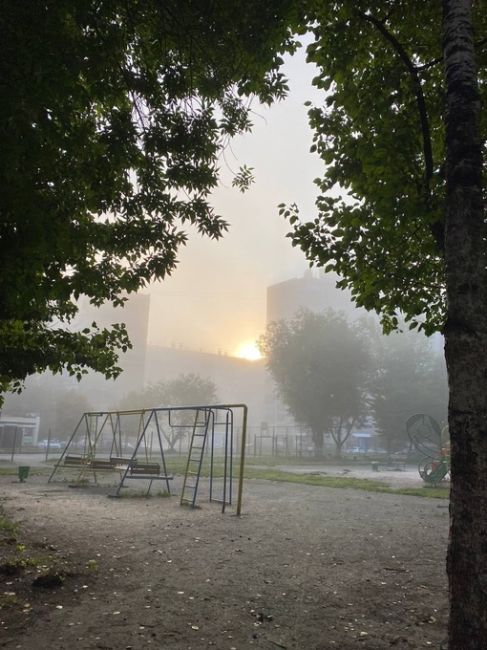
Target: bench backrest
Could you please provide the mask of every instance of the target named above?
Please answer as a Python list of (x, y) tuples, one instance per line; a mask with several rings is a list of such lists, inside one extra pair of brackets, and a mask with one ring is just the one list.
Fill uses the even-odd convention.
[(97, 459), (93, 459), (90, 464), (90, 468), (91, 468), (95, 470), (110, 470), (115, 469), (110, 461), (111, 460)]
[(64, 465), (71, 465), (76, 466), (88, 464), (89, 460), (87, 457), (77, 456), (69, 456), (69, 455), (64, 458)]
[(156, 463), (149, 463), (143, 464), (139, 463), (136, 465), (130, 468), (131, 474), (150, 475), (160, 475), (160, 465)]
[(114, 465), (129, 465), (133, 466), (137, 464), (137, 459), (128, 458), (126, 457), (121, 457), (113, 456), (109, 459), (113, 466)]

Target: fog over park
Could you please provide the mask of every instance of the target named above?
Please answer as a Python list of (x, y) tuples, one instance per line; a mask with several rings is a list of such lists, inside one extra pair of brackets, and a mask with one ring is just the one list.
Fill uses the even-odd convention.
[(0, 261), (0, 644), (4, 649), (98, 648), (362, 650), (485, 650), (487, 646), (487, 437), (487, 232), (486, 197), (487, 13), (483, 3), (471, 0), (354, 2), (231, 1), (65, 2), (5, 3), (0, 14), (2, 101), (0, 105)]
[[(379, 363), (389, 343), (381, 342), (377, 317), (355, 309), (347, 293), (334, 288), (337, 277), (310, 269), (304, 255), (286, 236), (290, 225), (278, 213), (278, 203), (296, 203), (306, 218), (314, 217), (317, 189), (313, 181), (323, 173), (322, 161), (309, 151), (312, 141), (305, 101), (322, 102), (323, 94), (311, 84), (315, 67), (304, 62), (304, 47), (292, 57), (286, 56), (285, 72), (290, 86), (288, 98), (268, 108), (253, 101), (253, 131), (232, 140), (221, 157), (222, 180), (211, 196), (215, 210), (229, 222), (229, 231), (217, 242), (188, 229), (188, 244), (180, 248), (178, 266), (171, 276), (130, 298), (125, 310), (105, 306), (98, 311), (83, 302), (76, 324), (81, 328), (95, 320), (105, 326), (117, 321), (126, 323), (134, 348), (119, 360), (124, 372), (115, 382), (90, 373), (79, 384), (71, 377), (32, 376), (21, 395), (7, 397), (3, 414), (41, 416), (37, 439), (67, 439), (82, 411), (149, 407), (169, 403), (247, 402), (254, 449), (266, 452), (269, 444), (296, 451), (297, 438), (309, 453), (322, 450), (315, 440), (325, 438), (325, 446), (332, 455), (338, 446), (352, 451), (383, 450), (393, 451), (407, 447), (404, 424), (410, 414), (427, 408), (442, 422), (446, 416), (446, 384), (439, 336), (427, 341), (422, 334), (416, 335), (392, 335), (389, 353), (398, 367), (387, 370), (398, 384), (395, 397), (374, 419), (372, 376), (375, 372), (376, 398), (379, 378), (387, 372)], [(270, 359), (263, 359), (263, 336), (270, 321), (294, 318), (301, 307), (320, 313), (328, 307), (342, 313), (350, 325), (363, 318), (358, 349), (366, 352), (368, 368), (363, 377), (353, 376), (357, 383), (355, 397), (342, 391), (341, 402), (357, 402), (351, 411), (335, 405), (339, 419), (347, 420), (350, 433), (338, 435), (339, 441), (331, 439), (333, 426), (323, 411), (330, 407), (323, 392), (332, 395), (342, 389), (326, 385), (331, 368), (352, 368), (357, 365), (357, 357), (346, 355), (324, 359), (309, 395), (305, 414), (293, 402), (272, 371)], [(235, 173), (243, 164), (252, 168), (255, 181), (244, 194), (231, 185)], [(210, 391), (177, 393), (169, 382), (186, 381), (212, 382)], [(323, 428), (312, 436), (309, 411), (315, 409)], [(429, 402), (419, 398), (424, 382), (437, 385)], [(273, 431), (274, 441), (255, 438)], [(378, 430), (386, 428), (390, 433), (387, 443)], [(290, 373), (302, 384), (292, 361)], [(417, 386), (410, 392), (405, 387), (410, 380)], [(305, 356), (301, 358), (303, 372), (307, 373)], [(330, 347), (336, 350), (338, 343), (330, 339)], [(373, 329), (373, 337), (361, 336)]]
[[(299, 204), (304, 213), (313, 214), (317, 189), (312, 181), (322, 172), (322, 165), (317, 156), (309, 153), (312, 138), (304, 102), (310, 99), (319, 101), (320, 93), (311, 85), (313, 67), (304, 63), (304, 47), (293, 58), (287, 57), (285, 71), (289, 79), (290, 91), (287, 99), (268, 108), (254, 103), (253, 131), (231, 141), (222, 159), (223, 182), (213, 195), (215, 209), (227, 219), (231, 227), (222, 240), (216, 242), (193, 234), (187, 246), (181, 250), (179, 267), (172, 277), (161, 283), (151, 287), (151, 311), (148, 342), (158, 345), (179, 345), (208, 352), (222, 350), (231, 355), (236, 354), (242, 341), (256, 339), (265, 329), (265, 295), (267, 286), (303, 274), (308, 265), (301, 251), (292, 248), (290, 240), (285, 238), (290, 226), (278, 214), (277, 205), (282, 202)], [(243, 163), (254, 168), (255, 183), (243, 194), (231, 186), (232, 175)]]

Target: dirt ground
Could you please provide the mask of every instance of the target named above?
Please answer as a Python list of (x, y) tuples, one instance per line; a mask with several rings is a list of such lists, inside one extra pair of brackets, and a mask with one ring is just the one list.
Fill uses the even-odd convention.
[[(105, 491), (93, 488), (71, 489), (65, 484), (46, 484), (46, 477), (35, 477), (22, 484), (7, 476), (0, 478), (0, 504), (7, 515), (19, 522), (19, 532), (2, 531), (3, 572), (0, 576), (0, 647), (12, 649), (119, 649), (244, 650), (249, 648), (300, 650), (362, 650), (439, 648), (446, 634), (446, 582), (444, 571), (448, 518), (447, 504), (443, 500), (262, 481), (246, 481), (242, 517), (236, 518), (230, 508), (223, 516), (216, 504), (203, 503), (199, 510), (179, 507), (178, 497), (108, 499)], [(63, 575), (59, 585), (32, 586), (37, 575)], [(8, 554), (26, 559), (16, 572), (5, 570)]]

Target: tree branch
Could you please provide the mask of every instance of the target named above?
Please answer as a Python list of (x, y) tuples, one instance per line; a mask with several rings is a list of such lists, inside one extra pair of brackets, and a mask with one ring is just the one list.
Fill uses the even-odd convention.
[(392, 6), (385, 16), (380, 20), (381, 24), (385, 25), (389, 20), (396, 7), (394, 6)]
[(415, 70), (419, 73), (420, 73), (442, 62), (443, 61), (443, 57), (439, 57), (425, 64), (417, 66), (415, 66)]
[[(429, 62), (419, 66), (415, 66), (416, 71), (420, 73), (438, 64), (443, 62), (443, 57), (439, 57)], [(487, 37), (486, 37), (474, 43), (475, 50), (484, 46), (483, 45), (487, 44)]]
[[(432, 150), (430, 129), (426, 103), (417, 68), (413, 63), (403, 46), (397, 39), (385, 26), (382, 22), (372, 15), (364, 12), (359, 9), (355, 9), (356, 14), (362, 19), (371, 23), (392, 46), (405, 66), (409, 73), (411, 78), (420, 120), (423, 146), (423, 154), (425, 166), (424, 183), (425, 201), (428, 208), (431, 194), (430, 185), (434, 168)], [(440, 251), (444, 252), (444, 226), (442, 222), (437, 222), (431, 226), (431, 232)]]

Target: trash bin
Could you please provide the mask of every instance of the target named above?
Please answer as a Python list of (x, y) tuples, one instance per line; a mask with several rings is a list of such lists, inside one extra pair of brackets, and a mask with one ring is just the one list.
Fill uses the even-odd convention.
[(30, 470), (30, 466), (19, 466), (18, 468), (18, 472), (19, 482), (23, 482), (28, 478)]
[(377, 461), (371, 461), (372, 471), (379, 472), (379, 462)]

